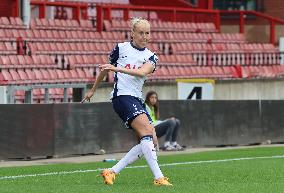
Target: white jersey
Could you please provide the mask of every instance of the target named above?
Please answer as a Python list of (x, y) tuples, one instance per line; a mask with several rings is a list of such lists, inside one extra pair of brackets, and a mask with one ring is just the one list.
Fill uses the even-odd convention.
[[(137, 69), (147, 62), (151, 63), (154, 67), (153, 73), (154, 72), (158, 58), (153, 52), (146, 48), (138, 48), (134, 46), (132, 42), (126, 42), (122, 43), (118, 43), (111, 53), (109, 57), (109, 63), (115, 66), (125, 68), (133, 69)], [(141, 77), (125, 74), (126, 73), (114, 72), (114, 82), (115, 82), (113, 90), (111, 94), (111, 99), (117, 96), (124, 95), (128, 95), (136, 97), (142, 99), (142, 89), (143, 85), (146, 80), (146, 77)]]

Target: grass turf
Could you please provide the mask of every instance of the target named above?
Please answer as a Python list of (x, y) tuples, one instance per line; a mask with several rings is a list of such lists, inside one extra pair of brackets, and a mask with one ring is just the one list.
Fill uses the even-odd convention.
[[(161, 168), (165, 175), (169, 177), (175, 187), (157, 187), (152, 185), (153, 178), (149, 168), (133, 168), (123, 170), (115, 182), (113, 186), (103, 185), (101, 177), (97, 177), (99, 171), (93, 172), (31, 177), (12, 179), (1, 179), (4, 176), (9, 176), (35, 174), (65, 171), (86, 170), (111, 167), (114, 163), (108, 163), (100, 162), (76, 164), (60, 164), (39, 166), (4, 168), (0, 168), (0, 192), (3, 193), (20, 193), (24, 192), (35, 193), (109, 193), (113, 192), (118, 193), (158, 193), (162, 192), (197, 193), (280, 193), (284, 192), (284, 158), (274, 158), (270, 159), (258, 159), (235, 161), (208, 163), (199, 163), (179, 165), (163, 166)], [(279, 155), (284, 155), (284, 147), (261, 147), (257, 148), (240, 149), (197, 153), (180, 155), (160, 156), (159, 161), (160, 164), (214, 160), (219, 160), (235, 158), (272, 156)], [(134, 164), (135, 166), (146, 165), (145, 160), (140, 160)]]

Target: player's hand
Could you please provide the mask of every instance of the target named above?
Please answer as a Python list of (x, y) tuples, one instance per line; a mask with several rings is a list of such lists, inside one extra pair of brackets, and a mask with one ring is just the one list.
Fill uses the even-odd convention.
[(111, 64), (103, 64), (99, 65), (99, 67), (101, 71), (107, 70), (108, 71), (118, 72), (118, 68), (114, 66)]
[(91, 89), (89, 92), (88, 90), (88, 92), (81, 102), (82, 103), (84, 103), (86, 101), (90, 102), (90, 100), (94, 93)]

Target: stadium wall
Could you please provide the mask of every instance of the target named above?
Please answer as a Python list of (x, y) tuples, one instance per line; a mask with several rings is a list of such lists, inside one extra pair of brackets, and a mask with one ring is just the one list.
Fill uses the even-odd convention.
[[(215, 81), (213, 97), (214, 100), (284, 100), (284, 79), (241, 79), (239, 80), (217, 80)], [(159, 98), (163, 100), (178, 100), (178, 91), (176, 82), (168, 82), (146, 82), (143, 92), (145, 95), (148, 90), (155, 90), (159, 94)], [(112, 92), (112, 84), (107, 84), (107, 83), (100, 86), (92, 99), (93, 102), (105, 102), (109, 101), (111, 90)]]
[(39, 155), (50, 156), (54, 155), (54, 118), (52, 110), (52, 105), (0, 105), (0, 158), (23, 158), (35, 156)]
[(283, 10), (284, 12), (284, 1), (282, 0), (263, 0), (264, 8), (264, 13), (266, 13), (274, 17), (275, 17), (279, 18), (284, 19)]
[[(12, 5), (13, 7), (14, 0), (5, 0), (1, 0), (0, 7), (0, 17), (3, 17), (12, 16), (13, 9)], [(12, 3), (10, 2), (12, 1)]]
[[(137, 143), (133, 131), (125, 129), (122, 122), (112, 109), (111, 103), (98, 103), (84, 104), (76, 103), (37, 105), (28, 104), (26, 105), (0, 105), (0, 159), (15, 158), (28, 158), (52, 156), (77, 155), (95, 153), (103, 148), (107, 153), (128, 151), (131, 146)], [(284, 101), (280, 100), (273, 101), (269, 100), (215, 101), (164, 100), (160, 101), (161, 111), (161, 118), (166, 118), (174, 116), (178, 117), (181, 121), (181, 126), (178, 140), (180, 144), (188, 146), (209, 146), (232, 145), (243, 145), (259, 143), (269, 140), (272, 142), (284, 142), (284, 120), (283, 122), (284, 111), (283, 107)]]
[[(284, 12), (284, 1), (282, 0), (260, 0), (263, 2), (257, 2), (259, 9), (257, 10), (256, 11), (269, 15), (276, 18), (283, 19), (284, 19), (283, 10)], [(264, 23), (268, 23), (267, 21), (261, 18), (257, 17), (251, 17), (246, 19), (246, 24), (259, 25), (263, 25)], [(222, 20), (222, 24), (228, 24), (226, 25), (237, 24), (238, 24), (239, 21), (237, 16), (236, 19), (230, 19), (230, 17), (224, 17)]]

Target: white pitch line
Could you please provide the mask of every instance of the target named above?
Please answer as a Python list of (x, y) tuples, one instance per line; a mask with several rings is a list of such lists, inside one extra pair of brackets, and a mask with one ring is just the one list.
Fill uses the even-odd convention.
[[(277, 156), (257, 157), (236, 158), (217, 160), (213, 160), (197, 161), (185, 162), (181, 162), (165, 164), (160, 164), (161, 167), (171, 166), (184, 165), (196, 164), (209, 163), (218, 163), (223, 162), (240, 161), (247, 160), (266, 159), (275, 159), (284, 158), (284, 155), (277, 155)], [(10, 179), (14, 179), (32, 177), (49, 176), (58, 175), (62, 175), (80, 173), (84, 173), (97, 172), (102, 170), (105, 168), (97, 168), (99, 169), (89, 170), (80, 170), (68, 171), (52, 172), (48, 173), (32, 174), (21, 175), (11, 176), (2, 176), (1, 175), (0, 180)], [(142, 165), (140, 166), (132, 166), (126, 167), (127, 169), (144, 168), (149, 167), (146, 165)]]

